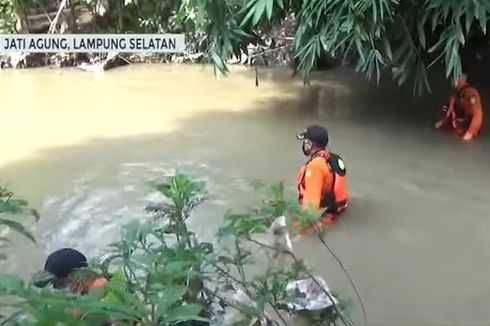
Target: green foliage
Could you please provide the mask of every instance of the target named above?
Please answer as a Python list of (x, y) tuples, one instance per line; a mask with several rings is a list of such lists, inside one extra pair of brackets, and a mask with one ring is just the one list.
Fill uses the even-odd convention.
[[(34, 242), (35, 240), (28, 230), (19, 222), (12, 219), (15, 215), (16, 217), (27, 214), (33, 215), (36, 221), (39, 219), (38, 213), (34, 210), (28, 207), (27, 202), (18, 198), (10, 191), (4, 187), (0, 186), (0, 230), (10, 229)], [(7, 237), (0, 237), (0, 249), (6, 246), (10, 241)], [(4, 259), (5, 255), (0, 252), (0, 259)]]
[[(446, 77), (459, 77), (462, 72), (459, 50), (474, 33), (486, 34), (490, 9), (490, 3), (486, 1), (461, 0), (457, 1), (439, 0), (426, 0), (422, 1), (410, 0), (331, 0), (291, 1), (289, 5), (293, 8), (297, 21), (297, 27), (294, 42), (294, 53), (299, 62), (298, 67), (307, 83), (311, 69), (315, 67), (317, 59), (325, 53), (341, 60), (344, 64), (353, 61), (357, 70), (366, 74), (368, 78), (376, 77), (379, 82), (383, 68), (391, 69), (396, 80), (400, 86), (411, 78), (414, 82), (414, 92), (418, 94), (430, 90), (427, 74), (429, 67), (442, 60), (446, 64)], [(282, 6), (271, 0), (250, 0), (244, 22), (253, 17), (252, 26), (256, 26), (263, 19), (271, 19), (274, 15), (270, 10), (282, 11)], [(294, 10), (295, 3), (298, 9)]]
[(1, 0), (0, 3), (0, 32), (3, 33), (11, 33), (15, 32), (15, 28), (16, 20), (14, 8), (12, 0)]
[[(110, 0), (104, 24), (99, 28), (101, 32), (185, 33), (188, 52), (203, 54), (206, 61), (214, 64), (216, 74), (227, 74), (226, 61), (233, 56), (240, 58), (249, 44), (264, 44), (271, 36), (272, 27), (281, 25), (286, 17), (294, 16), (296, 22), (294, 40), (291, 50), (298, 63), (297, 68), (307, 84), (319, 58), (326, 55), (335, 58), (344, 65), (350, 66), (379, 82), (384, 70), (391, 71), (393, 78), (400, 86), (412, 80), (415, 94), (431, 91), (427, 73), (434, 64), (445, 64), (446, 78), (455, 78), (462, 74), (460, 51), (474, 35), (486, 35), (490, 10), (490, 2), (483, 0), (315, 0), (306, 1), (286, 0), (170, 0), (160, 1), (138, 0)], [(0, 30), (13, 33), (16, 21), (28, 7), (38, 7), (37, 1), (0, 0)], [(99, 1), (93, 0), (79, 0), (94, 9)]]
[[(104, 287), (92, 290), (86, 295), (78, 295), (59, 290), (47, 289), (40, 290), (14, 276), (0, 275), (0, 301), (3, 306), (13, 309), (14, 313), (4, 319), (4, 325), (99, 325), (105, 322), (127, 325), (137, 321), (139, 325), (176, 325), (182, 322), (212, 320), (221, 325), (221, 313), (214, 308), (217, 303), (241, 311), (242, 322), (249, 322), (254, 319), (270, 320), (270, 312), (292, 313), (287, 304), (292, 298), (285, 288), (291, 281), (312, 276), (302, 261), (286, 249), (257, 240), (256, 236), (265, 235), (272, 228), (278, 215), (295, 211), (296, 207), (283, 199), (284, 186), (280, 183), (269, 187), (261, 185), (269, 199), (264, 204), (241, 213), (230, 212), (225, 218), (225, 225), (217, 234), (219, 246), (198, 240), (194, 233), (188, 229), (187, 221), (206, 197), (205, 184), (182, 173), (178, 173), (164, 182), (153, 182), (149, 185), (165, 199), (145, 209), (152, 214), (153, 219), (132, 222), (121, 230), (121, 239), (109, 246), (106, 259), (89, 270), (80, 270), (69, 275), (70, 279), (82, 282), (93, 279), (98, 275), (105, 275), (111, 280)], [(324, 325), (326, 319), (333, 323), (339, 319), (345, 320), (345, 325), (352, 325), (342, 311), (341, 305), (332, 310), (324, 311), (322, 317), (311, 325)], [(7, 191), (6, 205), (0, 206), (9, 211), (19, 213), (26, 209), (26, 203), (13, 197)], [(269, 267), (252, 275), (246, 269), (258, 269), (254, 259), (260, 259), (260, 252), (266, 252), (264, 258), (269, 260)], [(290, 263), (273, 266), (273, 262), (281, 252), (291, 257)], [(231, 297), (237, 295), (243, 299), (237, 302)], [(279, 317), (287, 325), (280, 313)]]

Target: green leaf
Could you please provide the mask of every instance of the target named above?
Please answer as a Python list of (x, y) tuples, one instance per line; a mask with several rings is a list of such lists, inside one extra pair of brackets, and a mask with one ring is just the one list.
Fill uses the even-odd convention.
[(198, 316), (203, 309), (202, 305), (194, 304), (187, 304), (179, 306), (174, 309), (172, 309), (168, 316), (167, 320), (171, 322), (184, 321), (196, 320), (203, 321), (207, 321), (207, 319)]
[(265, 307), (268, 301), (266, 297), (262, 295), (255, 299), (257, 305), (257, 309), (262, 313), (264, 313), (265, 309)]
[(488, 25), (487, 16), (487, 11), (485, 7), (481, 5), (479, 6), (478, 17), (481, 29), (484, 35), (485, 34), (487, 33), (487, 23)]
[(0, 274), (0, 293), (12, 294), (19, 293), (24, 290), (24, 284), (23, 280), (17, 277), (5, 274)]
[(168, 306), (172, 305), (180, 301), (186, 292), (187, 288), (183, 286), (174, 286), (170, 287), (166, 287), (164, 291), (165, 295), (163, 299), (164, 303)]
[(260, 20), (262, 17), (266, 8), (267, 2), (271, 0), (258, 0), (254, 8), (255, 8), (254, 13), (252, 24), (253, 26), (257, 25)]
[(239, 28), (236, 28), (232, 30), (232, 35), (235, 35), (240, 36), (246, 38), (250, 38), (251, 36), (245, 32), (243, 30)]
[(284, 10), (284, 5), (283, 0), (276, 0), (277, 3), (279, 7), (283, 10)]
[(18, 214), (22, 213), (24, 208), (24, 204), (11, 199), (11, 200), (6, 201), (0, 200), (0, 213), (14, 214)]
[[(246, 15), (240, 24), (240, 27), (242, 27), (246, 24), (247, 24), (250, 19), (254, 16), (255, 12), (254, 8), (255, 6), (256, 5), (251, 5)], [(253, 0), (248, 4), (254, 4), (261, 0)]]
[(36, 210), (32, 209), (30, 209), (31, 215), (33, 215), (33, 218), (34, 216), (36, 222), (38, 222), (40, 220), (40, 216), (38, 212)]
[(272, 16), (273, 5), (275, 0), (265, 0), (266, 2), (266, 12), (268, 20), (271, 20)]
[(34, 238), (26, 228), (21, 224), (17, 222), (10, 220), (0, 218), (0, 226), (3, 225), (26, 237), (32, 241), (32, 242), (36, 243), (36, 241)]

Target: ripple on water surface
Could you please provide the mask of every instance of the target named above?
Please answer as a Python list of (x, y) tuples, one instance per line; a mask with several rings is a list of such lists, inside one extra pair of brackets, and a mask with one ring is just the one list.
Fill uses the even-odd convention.
[[(67, 246), (78, 248), (91, 257), (100, 255), (108, 244), (118, 239), (122, 226), (133, 220), (144, 220), (150, 218), (149, 214), (144, 212), (144, 207), (149, 203), (161, 199), (160, 195), (149, 188), (144, 182), (150, 180), (159, 180), (172, 175), (176, 172), (174, 162), (162, 163), (122, 163), (115, 172), (116, 176), (110, 184), (101, 184), (100, 180), (101, 176), (96, 173), (87, 173), (73, 182), (73, 186), (69, 192), (63, 194), (49, 196), (45, 201), (43, 207), (44, 215), (50, 217), (40, 223), (36, 234), (46, 253)], [(188, 171), (193, 175), (206, 181), (207, 188), (210, 193), (210, 197), (206, 204), (213, 206), (226, 206), (226, 201), (218, 195), (220, 191), (216, 186), (216, 180), (220, 175), (219, 171), (204, 164), (195, 164), (191, 162), (179, 163), (179, 170)], [(206, 206), (201, 214), (206, 215)], [(210, 232), (203, 231), (204, 235)]]

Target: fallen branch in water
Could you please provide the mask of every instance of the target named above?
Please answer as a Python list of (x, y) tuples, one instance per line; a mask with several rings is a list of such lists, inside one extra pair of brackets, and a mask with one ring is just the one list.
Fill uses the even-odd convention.
[(255, 57), (266, 55), (264, 54), (272, 53), (276, 52), (280, 50), (291, 46), (291, 44), (287, 44), (279, 47), (274, 48), (261, 51), (258, 51), (253, 54), (250, 55), (250, 59), (257, 58)]
[(97, 72), (104, 71), (118, 67), (132, 64), (130, 61), (122, 56), (117, 52), (112, 52), (107, 55), (106, 59), (100, 62), (91, 64), (81, 64), (76, 67), (89, 72)]

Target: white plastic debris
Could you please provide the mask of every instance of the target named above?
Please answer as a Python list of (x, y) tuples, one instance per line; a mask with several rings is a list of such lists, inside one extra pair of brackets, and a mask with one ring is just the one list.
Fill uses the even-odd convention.
[(288, 250), (292, 252), (293, 250), (292, 244), (288, 228), (287, 229), (286, 219), (284, 215), (282, 215), (274, 220), (272, 224), (270, 229), (272, 230), (274, 237), (274, 243), (275, 247), (279, 246), (283, 248), (277, 248), (279, 249), (284, 249)]
[(325, 292), (327, 292), (333, 300), (335, 304), (338, 304), (338, 300), (334, 297), (324, 279), (320, 277), (315, 277), (315, 279), (321, 286), (321, 287), (311, 278), (290, 282), (286, 288), (287, 291), (291, 293), (294, 298), (292, 302), (288, 303), (289, 308), (297, 311), (304, 310), (321, 310), (333, 306), (333, 304), (330, 298)]

